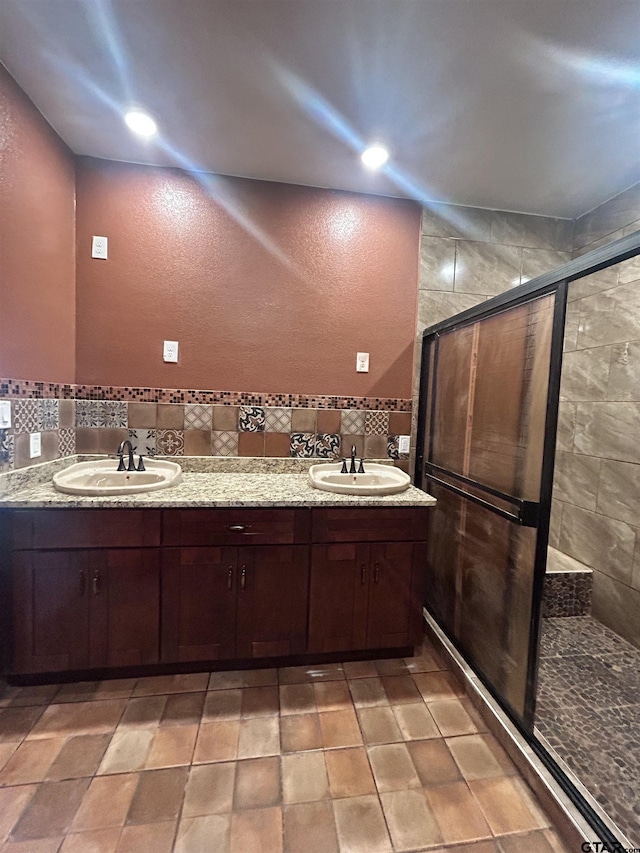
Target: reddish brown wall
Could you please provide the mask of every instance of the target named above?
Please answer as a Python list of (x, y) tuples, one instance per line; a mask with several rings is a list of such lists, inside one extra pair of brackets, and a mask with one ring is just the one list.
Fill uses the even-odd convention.
[[(77, 382), (82, 383), (321, 394), (410, 397), (417, 293), (420, 208), (414, 203), (324, 190), (204, 175), (199, 180), (180, 171), (83, 158), (77, 159)], [(109, 260), (90, 259), (91, 235), (109, 237)], [(179, 340), (180, 358), (178, 365), (162, 363), (162, 340)], [(355, 373), (356, 351), (370, 352), (371, 366), (369, 374)]]
[(2, 174), (0, 182), (0, 377), (73, 383), (75, 376), (75, 287), (74, 160), (71, 153), (4, 68), (0, 64), (0, 136), (2, 140)]

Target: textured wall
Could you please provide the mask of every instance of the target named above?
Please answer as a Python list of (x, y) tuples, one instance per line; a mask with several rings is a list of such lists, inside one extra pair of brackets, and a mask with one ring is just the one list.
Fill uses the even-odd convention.
[[(552, 543), (560, 550), (594, 568), (593, 615), (640, 647), (640, 258), (636, 258), (570, 284), (561, 390), (560, 414), (552, 522)], [(577, 221), (577, 253), (581, 254), (640, 229), (640, 188), (639, 184)]]
[(2, 173), (0, 179), (0, 376), (73, 383), (75, 376), (75, 237), (74, 214), (74, 161), (71, 153), (4, 68), (0, 64), (0, 128)]
[[(197, 179), (179, 171), (80, 158), (77, 165), (78, 252), (77, 257), (77, 381), (81, 383), (360, 396), (410, 397), (416, 310), (420, 208), (412, 202), (207, 175)], [(93, 233), (109, 237), (109, 260), (90, 259), (90, 244)], [(162, 361), (162, 339), (179, 340), (181, 361), (175, 366)], [(355, 373), (356, 351), (370, 352), (370, 373)]]

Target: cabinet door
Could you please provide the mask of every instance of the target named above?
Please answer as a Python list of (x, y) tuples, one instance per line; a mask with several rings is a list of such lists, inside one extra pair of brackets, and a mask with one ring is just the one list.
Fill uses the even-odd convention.
[(369, 580), (369, 544), (344, 543), (329, 545), (312, 545), (308, 652), (327, 652), (363, 649), (367, 647), (367, 615)]
[(155, 549), (116, 549), (91, 552), (89, 577), (90, 583), (90, 665), (113, 667), (157, 663), (159, 659), (160, 602), (160, 582), (159, 551)]
[(88, 553), (80, 551), (54, 551), (50, 552), (15, 552), (13, 560), (14, 648), (13, 672), (18, 673), (51, 672), (87, 667), (89, 660)]
[(390, 648), (414, 645), (416, 638), (416, 617), (420, 625), (422, 599), (416, 593), (417, 559), (420, 546), (414, 543), (394, 542), (371, 545), (371, 572), (367, 629), (367, 647), (372, 648)]
[(236, 610), (236, 548), (173, 548), (164, 550), (162, 573), (162, 639), (161, 656), (163, 661), (195, 661), (233, 658), (235, 654)]
[(241, 658), (280, 656), (303, 653), (306, 649), (308, 574), (308, 546), (298, 545), (258, 547), (238, 548), (238, 610), (236, 655)]

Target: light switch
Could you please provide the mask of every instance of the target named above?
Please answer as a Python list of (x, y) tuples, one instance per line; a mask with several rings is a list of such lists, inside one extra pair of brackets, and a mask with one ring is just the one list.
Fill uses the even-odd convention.
[(398, 449), (399, 453), (406, 454), (410, 453), (410, 435), (399, 435), (398, 438)]
[(369, 353), (358, 352), (356, 362), (356, 372), (369, 372)]
[(92, 258), (107, 259), (108, 255), (108, 238), (103, 236), (92, 236)]
[(30, 458), (40, 457), (41, 453), (41, 433), (39, 432), (29, 434), (30, 444)]
[(163, 347), (163, 359), (165, 362), (169, 362), (178, 363), (178, 347), (179, 345), (177, 341), (166, 341), (165, 339)]
[(11, 427), (11, 406), (10, 401), (6, 400), (7, 401), (0, 401), (0, 429), (7, 429)]

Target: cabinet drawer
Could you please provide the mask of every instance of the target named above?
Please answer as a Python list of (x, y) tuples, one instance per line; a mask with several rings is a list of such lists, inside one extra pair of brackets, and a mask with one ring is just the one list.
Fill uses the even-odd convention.
[(163, 510), (163, 545), (179, 546), (246, 545), (305, 543), (308, 539), (309, 521), (309, 510), (254, 510), (242, 508), (235, 509)]
[(316, 509), (312, 510), (312, 541), (316, 543), (346, 542), (353, 541), (367, 542), (380, 541), (426, 540), (428, 507), (399, 507), (378, 508), (338, 508)]
[(64, 510), (52, 509), (16, 511), (12, 514), (12, 540), (14, 549), (58, 549), (156, 546), (160, 544), (160, 510), (102, 509), (95, 510), (75, 509)]

